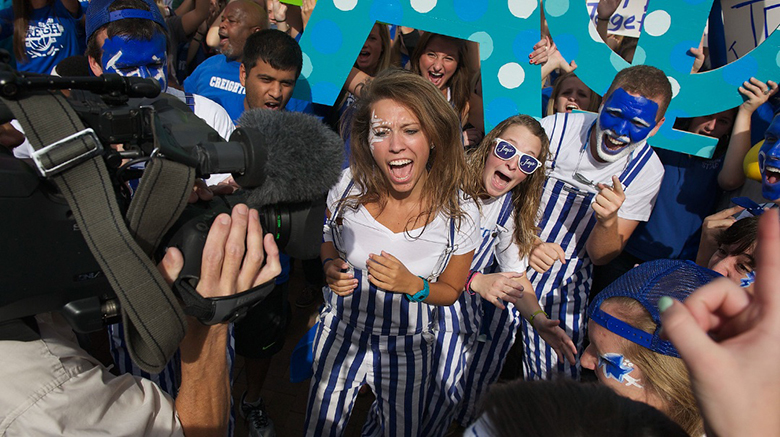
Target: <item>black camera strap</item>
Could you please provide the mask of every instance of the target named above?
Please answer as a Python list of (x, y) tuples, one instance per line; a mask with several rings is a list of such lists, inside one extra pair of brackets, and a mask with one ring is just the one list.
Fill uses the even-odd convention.
[[(2, 99), (19, 121), (35, 151), (34, 159), (42, 173), (56, 184), (70, 206), (76, 221), (90, 249), (120, 300), (127, 344), (132, 359), (143, 369), (150, 372), (160, 372), (177, 348), (186, 331), (186, 319), (173, 293), (149, 257), (136, 241), (126, 225), (101, 154), (102, 147), (97, 137), (91, 129), (86, 129), (73, 109), (59, 92), (31, 93), (19, 100)], [(139, 211), (134, 221), (138, 224), (154, 222)], [(192, 187), (194, 172), (190, 171), (187, 180), (178, 184)], [(160, 199), (138, 200), (140, 204), (159, 205)], [(155, 240), (154, 232), (143, 237), (147, 240)], [(181, 185), (175, 195), (181, 195)]]

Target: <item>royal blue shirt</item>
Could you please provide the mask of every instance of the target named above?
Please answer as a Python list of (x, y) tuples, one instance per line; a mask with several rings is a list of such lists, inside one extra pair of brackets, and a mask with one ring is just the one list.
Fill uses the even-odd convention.
[[(240, 61), (228, 61), (226, 57), (220, 54), (211, 57), (202, 62), (184, 82), (184, 88), (186, 92), (202, 95), (220, 104), (227, 111), (234, 123), (236, 123), (244, 111), (244, 100), (247, 92), (240, 82)], [(285, 109), (289, 111), (313, 114), (313, 110), (311, 102), (291, 98)]]
[(704, 218), (713, 213), (721, 191), (716, 181), (724, 159), (704, 159), (681, 153), (660, 149), (654, 149), (664, 166), (665, 172), (655, 206), (648, 221), (639, 223), (628, 242), (625, 249), (628, 253), (646, 261), (661, 259), (695, 260), (700, 240), (700, 231)]
[[(82, 15), (81, 7), (75, 16), (66, 9), (61, 0), (55, 0), (53, 5), (49, 5), (33, 10), (30, 18), (25, 42), (27, 60), (16, 59), (18, 71), (46, 74), (50, 74), (58, 63), (67, 57), (83, 53), (83, 44), (79, 44), (79, 34), (84, 38), (83, 30), (79, 33), (80, 26), (78, 22)], [(13, 35), (13, 24), (14, 16), (12, 8), (7, 8), (0, 11), (0, 39), (9, 37)]]

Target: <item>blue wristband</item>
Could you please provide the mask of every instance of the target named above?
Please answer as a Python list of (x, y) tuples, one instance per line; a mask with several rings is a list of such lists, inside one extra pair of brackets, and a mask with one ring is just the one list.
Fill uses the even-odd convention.
[(423, 280), (424, 284), (423, 289), (419, 291), (413, 295), (406, 294), (407, 299), (413, 302), (422, 302), (428, 297), (430, 289), (428, 280), (420, 276), (419, 277)]

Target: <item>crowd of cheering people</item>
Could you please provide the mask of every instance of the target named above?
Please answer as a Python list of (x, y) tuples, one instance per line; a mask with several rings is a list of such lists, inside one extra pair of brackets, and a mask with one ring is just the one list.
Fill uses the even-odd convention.
[[(358, 394), (370, 390), (375, 397), (361, 434), (398, 436), (493, 435), (772, 435), (779, 434), (780, 380), (771, 366), (777, 362), (780, 313), (775, 277), (780, 273), (780, 125), (777, 77), (747, 78), (738, 89), (745, 103), (715, 114), (677, 120), (676, 128), (719, 140), (713, 157), (701, 158), (650, 146), (673, 96), (666, 74), (652, 66), (636, 65), (620, 71), (602, 97), (576, 77), (576, 61), (563, 59), (545, 27), (538, 44), (528, 48), (530, 63), (543, 66), (542, 120), (515, 114), (487, 131), (482, 106), (477, 43), (406, 27), (375, 23), (333, 107), (291, 98), (304, 63), (298, 41), (316, 5), (316, 0), (293, 6), (278, 0), (157, 0), (16, 0), (0, 13), (0, 28), (18, 71), (65, 76), (116, 74), (156, 79), (163, 92), (181, 100), (225, 139), (255, 111), (295, 111), (316, 116), (342, 136), (346, 158), (339, 182), (328, 192), (320, 258), (302, 261), (306, 286), (291, 303), (303, 308), (320, 305), (312, 346), (311, 380), (304, 427), (306, 436), (343, 436)], [(261, 235), (256, 212), (237, 205), (232, 214), (214, 222), (207, 248), (227, 253), (220, 262), (205, 263), (201, 293), (212, 287), (232, 295), (276, 276), (274, 292), (234, 326), (191, 328), (179, 352), (159, 375), (142, 372), (129, 358), (121, 324), (108, 327), (118, 383), (82, 382), (78, 369), (38, 396), (30, 409), (19, 410), (0, 394), (0, 431), (11, 436), (31, 433), (89, 435), (90, 428), (119, 435), (232, 435), (238, 415), (252, 436), (276, 436), (261, 396), (271, 358), (283, 348), (290, 316), (288, 284), (291, 260)], [(129, 393), (94, 398), (123, 405), (96, 415), (52, 421), (55, 409), (67, 402), (67, 415), (78, 415), (69, 390), (100, 390), (103, 385)], [(636, 39), (607, 35), (606, 23), (620, 2), (600, 0), (594, 25), (607, 44), (630, 62)], [(229, 175), (216, 175), (195, 185), (193, 201), (241, 189)], [(247, 390), (235, 408), (227, 408), (235, 353), (244, 357)], [(33, 154), (17, 122), (4, 126), (0, 140), (21, 160)], [(497, 382), (512, 348), (521, 348), (523, 381)], [(172, 249), (160, 265), (164, 277), (176, 278), (182, 256)], [(240, 239), (255, 261), (230, 269), (243, 255), (225, 249)], [(710, 67), (705, 48), (693, 47), (693, 73)], [(57, 322), (56, 317), (38, 320), (41, 341)], [(212, 396), (216, 404), (205, 416), (196, 394)], [(758, 182), (747, 179), (745, 167), (758, 166)], [(211, 372), (217, 383), (198, 385)]]

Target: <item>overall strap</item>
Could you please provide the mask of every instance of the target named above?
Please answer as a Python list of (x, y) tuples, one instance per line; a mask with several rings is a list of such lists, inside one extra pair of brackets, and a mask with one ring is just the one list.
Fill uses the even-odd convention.
[(501, 226), (505, 226), (505, 225), (509, 218), (513, 210), (512, 195), (511, 191), (505, 194), (504, 199), (497, 221), (497, 225)]
[(646, 143), (642, 148), (633, 152), (629, 162), (619, 178), (622, 184), (626, 187), (633, 181), (653, 155), (654, 153), (651, 147)]
[(195, 111), (195, 101), (193, 93), (185, 92), (185, 101), (187, 105), (194, 114)]

